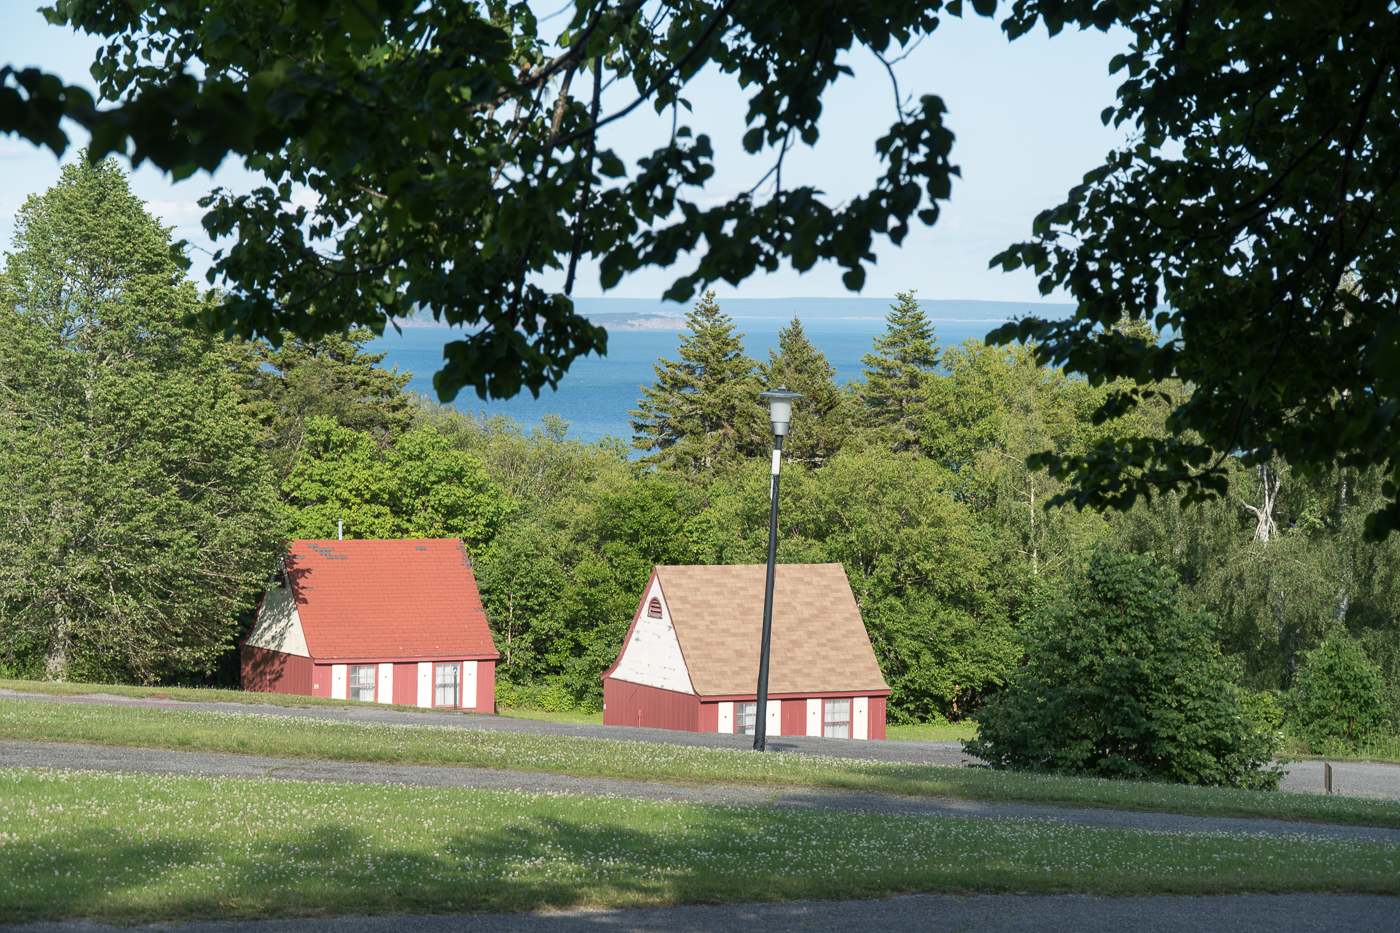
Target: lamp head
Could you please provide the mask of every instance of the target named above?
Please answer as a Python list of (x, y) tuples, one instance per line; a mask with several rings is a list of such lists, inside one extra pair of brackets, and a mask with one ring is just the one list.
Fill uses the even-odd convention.
[(788, 435), (793, 400), (804, 398), (801, 394), (789, 391), (786, 387), (780, 385), (777, 389), (761, 393), (759, 397), (767, 400), (770, 408), (770, 419), (775, 437)]

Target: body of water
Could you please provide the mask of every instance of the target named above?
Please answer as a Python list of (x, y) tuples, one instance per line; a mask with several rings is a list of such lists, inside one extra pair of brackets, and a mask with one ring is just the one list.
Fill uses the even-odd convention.
[[(528, 426), (536, 425), (545, 414), (556, 413), (570, 423), (570, 433), (588, 443), (610, 434), (630, 441), (629, 411), (636, 409), (642, 385), (651, 386), (655, 380), (654, 364), (660, 359), (678, 360), (679, 334), (675, 329), (609, 331), (607, 357), (590, 356), (576, 359), (556, 390), (543, 389), (538, 400), (525, 391), (514, 399), (483, 401), (470, 389), (464, 389), (453, 402), (460, 411), (508, 416)], [(436, 399), (431, 377), (442, 364), (442, 345), (457, 339), (461, 331), (445, 328), (404, 328), (401, 334), (390, 331), (367, 347), (368, 351), (387, 353), (383, 365), (414, 373), (408, 388)], [(835, 367), (837, 384), (862, 378), (861, 356), (873, 350), (873, 337), (886, 331), (883, 319), (803, 319), (805, 333)], [(743, 343), (748, 355), (762, 363), (778, 345), (778, 331), (788, 322), (780, 317), (735, 318), (736, 330), (744, 334)], [(982, 336), (1002, 322), (983, 320), (933, 320), (940, 345), (948, 346)]]

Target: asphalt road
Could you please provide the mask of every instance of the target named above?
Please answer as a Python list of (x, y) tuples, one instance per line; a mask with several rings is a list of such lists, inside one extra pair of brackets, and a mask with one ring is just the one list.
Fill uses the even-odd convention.
[[(1389, 933), (1397, 929), (1397, 899), (1371, 896), (1302, 895), (1103, 898), (1075, 895), (1033, 897), (1010, 895), (964, 897), (915, 895), (864, 901), (799, 901), (771, 904), (681, 907), (626, 911), (576, 911), (539, 914), (426, 916), (196, 923), (178, 925), (180, 933), (715, 933), (719, 931), (761, 931), (771, 933), (1001, 933), (1175, 933), (1185, 930), (1247, 933)], [(30, 925), (8, 928), (17, 933), (117, 933), (113, 927), (73, 922)], [(140, 929), (174, 929), (172, 924)]]
[[(618, 726), (562, 723), (459, 712), (393, 710), (374, 706), (338, 708), (289, 708), (237, 703), (188, 703), (159, 700), (140, 700), (101, 694), (78, 697), (60, 697), (0, 690), (0, 700), (59, 701), (69, 703), (181, 709), (353, 722), (373, 722), (406, 725), (428, 725), (509, 732), (562, 735), (700, 747), (751, 748), (750, 737)], [(956, 742), (872, 741), (783, 736), (770, 739), (767, 747), (773, 751), (908, 763), (960, 766), (975, 763)], [(1400, 799), (1400, 765), (1358, 762), (1333, 763), (1333, 794), (1390, 799)], [(1290, 764), (1281, 788), (1287, 792), (1324, 793), (1323, 761), (1308, 761)]]
[(818, 789), (712, 785), (694, 787), (648, 782), (473, 768), (316, 761), (61, 743), (31, 743), (0, 740), (0, 767), (55, 768), (299, 781), (402, 784), (623, 797), (707, 804), (732, 804), (864, 812), (908, 816), (972, 819), (1023, 820), (1168, 832), (1219, 832), (1372, 841), (1400, 846), (1400, 829), (1323, 824), (1282, 820), (1190, 816), (1175, 814), (911, 797), (864, 793), (829, 792)]

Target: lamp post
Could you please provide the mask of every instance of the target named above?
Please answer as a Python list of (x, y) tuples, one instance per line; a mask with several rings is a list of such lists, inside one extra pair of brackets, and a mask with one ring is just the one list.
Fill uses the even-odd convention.
[(774, 442), (772, 461), (770, 499), (770, 525), (762, 632), (755, 714), (754, 751), (764, 751), (766, 742), (766, 714), (773, 606), (778, 517), (779, 477), (783, 439), (788, 434), (793, 400), (803, 398), (801, 394), (789, 391), (784, 385), (775, 390), (761, 393), (760, 398), (768, 399)]

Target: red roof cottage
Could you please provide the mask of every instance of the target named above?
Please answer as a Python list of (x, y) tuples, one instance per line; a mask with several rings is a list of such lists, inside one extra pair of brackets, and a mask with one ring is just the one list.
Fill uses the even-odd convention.
[(241, 646), (242, 685), (245, 690), (494, 712), (494, 664), (498, 658), (466, 553), (459, 540), (295, 540), (273, 587), (264, 595), (252, 629)]
[[(766, 566), (657, 566), (653, 572), (616, 662), (604, 675), (604, 723), (705, 732), (753, 734)], [(885, 699), (890, 695), (841, 564), (779, 565), (776, 570), (766, 734), (885, 739)]]

